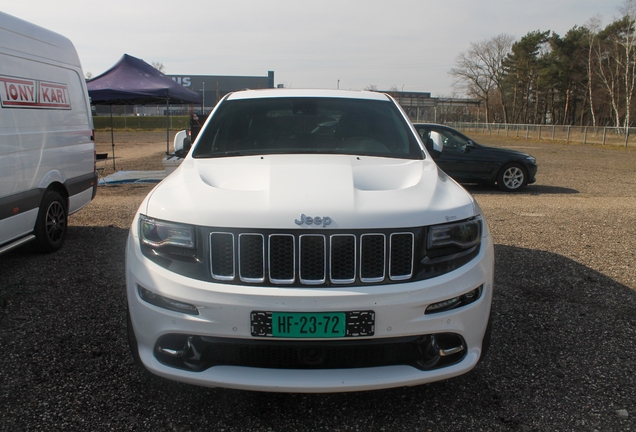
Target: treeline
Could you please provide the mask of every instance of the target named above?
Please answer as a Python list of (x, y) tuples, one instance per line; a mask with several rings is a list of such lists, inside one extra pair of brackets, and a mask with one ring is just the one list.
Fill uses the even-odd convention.
[(485, 121), (490, 122), (533, 124), (554, 124), (628, 127), (634, 123), (634, 97), (636, 81), (636, 0), (625, 0), (620, 10), (622, 17), (602, 28), (600, 17), (594, 17), (585, 26), (576, 26), (567, 32), (563, 37), (551, 31), (533, 31), (516, 41), (512, 36), (503, 34), (481, 42), (471, 43), (470, 48), (457, 57), (456, 66), (449, 72), (455, 79), (455, 89), (469, 97), (480, 99), (485, 107)]

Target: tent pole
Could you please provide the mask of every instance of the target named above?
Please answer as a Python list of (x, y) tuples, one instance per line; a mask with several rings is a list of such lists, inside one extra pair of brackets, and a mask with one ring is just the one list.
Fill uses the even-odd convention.
[(113, 121), (112, 104), (108, 106), (110, 106), (110, 115), (111, 135), (112, 155), (113, 159), (112, 160), (113, 162), (113, 169), (115, 172), (115, 153), (114, 138), (113, 125)]
[(166, 137), (167, 143), (166, 154), (169, 155), (169, 140), (170, 120), (170, 114), (169, 110), (170, 106), (169, 101), (169, 95), (166, 99), (167, 107), (167, 118), (166, 116), (167, 133)]

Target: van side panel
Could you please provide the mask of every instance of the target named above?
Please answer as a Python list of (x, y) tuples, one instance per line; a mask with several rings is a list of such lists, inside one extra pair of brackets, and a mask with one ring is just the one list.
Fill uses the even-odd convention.
[[(56, 170), (62, 173), (67, 180), (94, 170), (94, 145), (91, 139), (92, 132), (82, 96), (80, 77), (72, 70), (0, 53), (3, 65), (0, 80), (0, 95), (3, 99), (2, 114), (0, 118), (0, 154), (4, 155), (0, 161), (0, 170), (3, 180), (0, 184), (0, 196), (5, 196), (37, 188), (50, 170)], [(41, 86), (42, 81), (61, 83), (67, 86), (68, 90), (64, 96), (71, 108), (40, 108), (29, 106), (7, 106), (3, 96), (12, 90), (19, 100), (26, 92), (26, 99), (31, 97), (28, 89), (20, 91), (16, 81), (35, 82), (34, 87)]]
[(36, 216), (42, 197), (47, 189), (54, 188), (67, 200), (68, 215), (89, 204), (94, 195), (97, 181), (94, 162), (95, 152), (92, 119), (86, 86), (78, 56), (71, 42), (62, 36), (0, 12), (0, 247), (7, 242), (33, 231), (35, 222), (33, 210)]
[(59, 63), (69, 65), (81, 69), (79, 58), (71, 41), (67, 38), (59, 34), (2, 12), (0, 12), (0, 46), (9, 48), (17, 53), (21, 53), (33, 58), (39, 58), (47, 61), (52, 60)]
[(2, 237), (6, 237), (6, 239), (3, 243), (18, 239), (31, 233), (35, 224), (38, 213), (38, 208), (24, 212), (19, 215), (0, 220), (0, 233), (2, 233)]

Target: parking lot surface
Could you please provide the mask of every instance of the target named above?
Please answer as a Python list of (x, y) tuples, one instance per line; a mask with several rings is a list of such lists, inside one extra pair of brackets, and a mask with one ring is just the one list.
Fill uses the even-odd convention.
[[(152, 185), (101, 186), (94, 202), (71, 218), (66, 245), (53, 255), (39, 255), (26, 247), (0, 255), (0, 430), (276, 431), (314, 430), (335, 431), (597, 431), (636, 431), (636, 150), (475, 136), (480, 143), (518, 148), (538, 158), (537, 183), (514, 195), (501, 192), (495, 187), (466, 186), (483, 208), (495, 241), (496, 265), (492, 344), (484, 361), (468, 375), (446, 381), (416, 387), (357, 393), (331, 394), (273, 394), (198, 387), (163, 380), (135, 368), (126, 341), (126, 306), (124, 272), (124, 246), (133, 213)], [(118, 143), (118, 163), (128, 169), (160, 169), (166, 133), (155, 142), (145, 134), (129, 134), (131, 142)], [(146, 151), (131, 147), (141, 142)]]

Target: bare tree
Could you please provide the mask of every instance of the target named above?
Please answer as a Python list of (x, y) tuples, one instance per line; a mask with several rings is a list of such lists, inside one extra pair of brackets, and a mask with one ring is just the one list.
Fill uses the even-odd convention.
[(163, 73), (165, 73), (165, 68), (163, 64), (164, 63), (156, 62), (152, 62), (151, 65), (158, 70)]
[(515, 38), (511, 35), (501, 34), (491, 39), (470, 44), (470, 48), (465, 52), (460, 53), (456, 60), (456, 66), (448, 73), (455, 78), (454, 87), (468, 96), (478, 98), (484, 102), (486, 109), (486, 121), (489, 121), (491, 104), (490, 99), (494, 89), (499, 93), (499, 98), (504, 116), (504, 122), (507, 122), (507, 113), (504, 86), (505, 71), (504, 62), (512, 47)]
[(621, 19), (610, 24), (598, 35), (596, 47), (598, 59), (597, 69), (600, 80), (609, 98), (616, 127), (629, 127), (631, 120), (631, 105), (636, 84), (636, 33), (635, 29), (636, 19), (636, 0), (625, 0), (620, 10), (623, 15)]
[(600, 30), (602, 19), (600, 15), (597, 15), (589, 20), (585, 27), (587, 31), (588, 52), (587, 67), (587, 80), (588, 92), (590, 107), (590, 111), (592, 118), (592, 122), (593, 126), (596, 126), (596, 116), (594, 108), (594, 103), (593, 80), (595, 67), (594, 66), (594, 43)]
[(623, 37), (620, 41), (620, 45), (624, 51), (624, 71), (625, 107), (626, 111), (624, 125), (626, 129), (630, 126), (631, 112), (631, 104), (636, 83), (636, 31), (635, 27), (636, 21), (636, 0), (625, 0), (620, 10), (627, 20), (628, 26)]
[(371, 91), (377, 91), (378, 89), (377, 85), (374, 85), (370, 84), (364, 88), (364, 90)]
[(486, 122), (489, 122), (490, 114), (490, 95), (493, 82), (489, 77), (485, 66), (480, 60), (480, 56), (477, 54), (479, 50), (479, 43), (471, 44), (471, 48), (467, 51), (459, 54), (456, 59), (456, 67), (452, 68), (449, 74), (455, 78), (453, 85), (455, 89), (469, 97), (474, 97), (484, 102), (486, 113)]
[(492, 39), (489, 45), (486, 58), (489, 59), (488, 69), (492, 75), (493, 82), (499, 94), (499, 98), (504, 117), (504, 122), (508, 124), (507, 99), (507, 93), (505, 89), (506, 69), (505, 62), (512, 49), (515, 39), (512, 35), (501, 34)]

